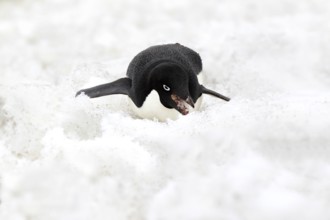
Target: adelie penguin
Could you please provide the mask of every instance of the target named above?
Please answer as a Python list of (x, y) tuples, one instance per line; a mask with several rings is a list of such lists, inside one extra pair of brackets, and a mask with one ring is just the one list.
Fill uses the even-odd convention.
[(161, 121), (168, 119), (176, 119), (180, 114), (185, 115), (194, 110), (198, 110), (201, 104), (202, 95), (207, 94), (228, 101), (231, 99), (207, 88), (201, 84), (202, 61), (198, 53), (188, 48), (177, 43), (178, 44), (171, 44), (159, 45), (150, 47), (136, 55), (130, 63), (127, 70), (127, 76), (112, 82), (81, 90), (77, 92), (76, 96), (83, 93), (89, 97), (94, 98), (108, 95), (119, 94), (127, 95), (130, 99), (134, 112), (141, 118), (157, 119)]

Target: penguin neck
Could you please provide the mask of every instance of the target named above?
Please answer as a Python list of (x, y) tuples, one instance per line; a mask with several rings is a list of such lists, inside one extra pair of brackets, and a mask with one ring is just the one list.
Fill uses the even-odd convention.
[(142, 71), (142, 77), (144, 81), (137, 83), (135, 87), (134, 88), (132, 87), (130, 93), (129, 91), (129, 96), (134, 103), (137, 107), (141, 107), (145, 101), (147, 96), (150, 94), (153, 89), (152, 80), (152, 74), (151, 74), (153, 69), (160, 64), (167, 62), (171, 62), (171, 60), (163, 59), (159, 59), (152, 62), (148, 63), (144, 69)]
[(142, 86), (138, 86), (135, 88), (135, 92), (133, 89), (130, 90), (129, 95), (128, 95), (133, 102), (137, 107), (141, 107), (143, 104), (146, 98), (150, 93), (152, 89)]
[(147, 73), (149, 72), (143, 72), (143, 77), (142, 77), (144, 80), (140, 82), (137, 83), (134, 87), (132, 86), (130, 90), (128, 95), (136, 106), (140, 108), (143, 104), (146, 98), (150, 93), (152, 91), (152, 87), (151, 83), (150, 74)]

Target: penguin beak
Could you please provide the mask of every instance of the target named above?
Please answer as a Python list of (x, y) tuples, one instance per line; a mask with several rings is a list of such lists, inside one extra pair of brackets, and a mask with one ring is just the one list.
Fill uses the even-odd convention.
[(189, 107), (190, 105), (193, 109), (194, 107), (194, 103), (191, 97), (189, 95), (187, 99), (183, 99), (178, 96), (174, 94), (172, 94), (171, 97), (173, 101), (174, 101), (176, 105), (175, 109), (179, 111), (182, 115), (187, 115), (189, 112)]

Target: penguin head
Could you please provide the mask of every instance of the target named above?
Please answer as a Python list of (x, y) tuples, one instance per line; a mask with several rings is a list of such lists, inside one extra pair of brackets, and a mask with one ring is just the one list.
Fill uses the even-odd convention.
[(181, 114), (185, 115), (189, 113), (189, 106), (194, 107), (194, 102), (190, 95), (189, 88), (189, 76), (187, 72), (182, 68), (178, 65), (173, 63), (162, 63), (153, 68), (150, 77), (152, 88), (158, 92), (160, 98), (160, 102), (167, 108), (173, 108), (180, 112)]

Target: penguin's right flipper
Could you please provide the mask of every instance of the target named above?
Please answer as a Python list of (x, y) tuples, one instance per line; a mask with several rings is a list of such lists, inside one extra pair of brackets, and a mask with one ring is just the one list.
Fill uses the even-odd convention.
[(108, 95), (117, 94), (121, 94), (128, 95), (131, 87), (131, 79), (127, 78), (121, 78), (117, 80), (110, 83), (104, 84), (90, 88), (81, 90), (76, 93), (76, 97), (83, 93), (89, 97), (91, 98), (95, 98)]

